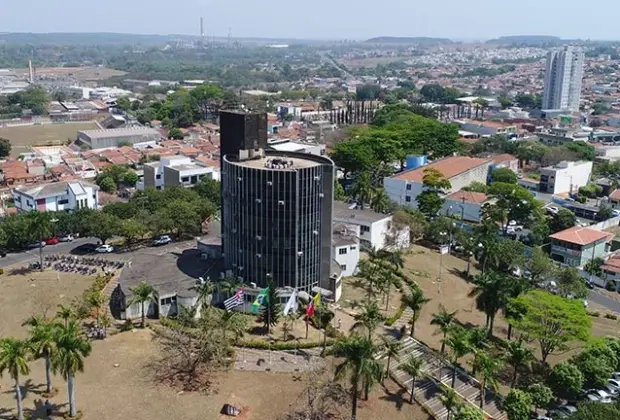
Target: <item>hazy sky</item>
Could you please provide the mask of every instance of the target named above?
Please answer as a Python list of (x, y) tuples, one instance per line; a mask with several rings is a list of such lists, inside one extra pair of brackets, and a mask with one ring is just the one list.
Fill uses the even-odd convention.
[(297, 1), (223, 0), (107, 0), (96, 2), (80, 0), (2, 0), (0, 10), (0, 32), (114, 32), (148, 34), (199, 34), (199, 16), (204, 16), (207, 36), (225, 36), (231, 27), (233, 37), (280, 37), (330, 39), (359, 39), (377, 36), (431, 36), (461, 39), (484, 39), (503, 35), (530, 34), (554, 35), (567, 38), (620, 39), (620, 28), (606, 18), (620, 16), (620, 0), (591, 0), (585, 3), (574, 0), (519, 0), (513, 1), (491, 0), (321, 0)]

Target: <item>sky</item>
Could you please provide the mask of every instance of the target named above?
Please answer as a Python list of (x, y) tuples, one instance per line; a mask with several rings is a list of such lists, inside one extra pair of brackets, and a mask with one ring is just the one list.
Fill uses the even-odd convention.
[(620, 27), (612, 22), (606, 22), (606, 17), (620, 16), (620, 0), (590, 0), (584, 3), (573, 0), (520, 0), (516, 1), (488, 0), (379, 0), (312, 0), (308, 1), (210, 0), (107, 0), (100, 2), (77, 0), (2, 0), (0, 10), (0, 32), (108, 32), (146, 34), (199, 34), (199, 17), (204, 16), (206, 36), (226, 36), (230, 28), (233, 37), (293, 38), (304, 39), (364, 39), (376, 36), (419, 36), (442, 37), (461, 40), (480, 40), (506, 35), (553, 35), (565, 38), (600, 39), (620, 39)]

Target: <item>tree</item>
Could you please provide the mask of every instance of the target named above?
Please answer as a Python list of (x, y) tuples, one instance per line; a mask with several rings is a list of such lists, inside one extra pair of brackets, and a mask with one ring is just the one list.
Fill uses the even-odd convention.
[(538, 409), (541, 408), (546, 408), (553, 399), (553, 393), (551, 389), (547, 386), (541, 383), (534, 383), (527, 387), (526, 391), (530, 396), (533, 406)]
[(216, 289), (216, 287), (210, 279), (205, 280), (199, 280), (195, 286), (191, 286), (189, 290), (196, 292), (197, 296), (196, 302), (195, 306), (201, 310), (211, 304), (212, 296)]
[(598, 339), (590, 342), (586, 348), (579, 354), (571, 358), (571, 362), (577, 367), (584, 377), (584, 385), (589, 388), (597, 387), (601, 387), (607, 384), (607, 381), (615, 370), (619, 363), (618, 357), (610, 347), (606, 341)]
[(221, 205), (221, 192), (220, 190), (221, 186), (220, 182), (211, 178), (207, 177), (203, 177), (198, 183), (194, 185), (193, 190), (197, 192), (199, 196), (205, 198), (215, 205), (219, 208)]
[(55, 344), (55, 335), (57, 331), (56, 324), (45, 321), (42, 323), (31, 327), (30, 332), (29, 344), (30, 344), (32, 353), (35, 358), (43, 358), (45, 362), (46, 384), (46, 391), (48, 394), (52, 392), (51, 369), (51, 359), (53, 358), (56, 349)]
[(122, 183), (130, 187), (135, 187), (139, 179), (138, 175), (135, 172), (131, 171), (127, 171), (123, 177), (122, 179)]
[(485, 416), (482, 410), (472, 405), (467, 404), (460, 408), (454, 416), (454, 420), (485, 420)]
[(357, 331), (362, 327), (367, 333), (369, 341), (370, 340), (374, 331), (379, 324), (384, 321), (385, 317), (382, 315), (377, 302), (373, 299), (367, 299), (364, 303), (360, 312), (354, 316), (355, 322), (351, 328), (353, 331)]
[(532, 369), (531, 368), (532, 363), (535, 359), (531, 350), (524, 344), (522, 340), (510, 341), (506, 344), (506, 348), (504, 354), (504, 360), (513, 370), (511, 382), (511, 389), (516, 386), (518, 378), (518, 372), (520, 368)]
[(177, 127), (171, 127), (169, 130), (168, 135), (168, 139), (182, 140), (184, 137), (184, 135), (182, 131)]
[(510, 294), (510, 288), (515, 280), (505, 275), (496, 272), (490, 271), (475, 277), (474, 282), (474, 286), (467, 296), (475, 298), (476, 305), (477, 309), (485, 313), (487, 320), (486, 324), (489, 336), (493, 335), (494, 320), (498, 311), (507, 305)]
[(567, 399), (572, 398), (580, 392), (583, 387), (584, 379), (582, 374), (577, 367), (567, 362), (561, 362), (554, 366), (551, 370), (548, 377), (547, 382), (552, 391), (557, 397)]
[(530, 420), (530, 411), (532, 404), (532, 399), (528, 393), (518, 389), (512, 389), (507, 396), (503, 404), (503, 408), (507, 415), (509, 420)]
[(416, 199), (418, 204), (418, 209), (429, 219), (438, 215), (444, 201), (440, 196), (443, 195), (451, 188), (451, 184), (444, 176), (441, 172), (432, 168), (424, 169), (423, 184), (424, 190), (420, 193)]
[[(108, 239), (109, 239), (116, 235), (119, 231), (119, 227), (120, 223), (118, 218), (107, 213), (94, 210), (86, 211), (81, 221), (80, 234), (83, 236), (92, 236), (98, 238), (104, 245)], [(75, 216), (79, 218), (81, 216)]]
[(588, 296), (588, 289), (583, 279), (576, 268), (568, 267), (557, 271), (557, 285), (558, 293), (562, 296), (583, 299)]
[(479, 389), (480, 393), (479, 398), (480, 398), (479, 407), (482, 409), (484, 405), (486, 389), (490, 388), (493, 390), (497, 390), (498, 386), (497, 378), (502, 368), (502, 361), (482, 351), (477, 351), (475, 360), (477, 372), (480, 377), (480, 385)]
[(567, 420), (590, 420), (594, 419), (599, 420), (615, 420), (620, 418), (620, 404), (616, 402), (615, 404), (603, 404), (596, 402), (586, 402), (579, 405), (579, 411), (567, 417)]
[(449, 332), (447, 337), (444, 341), (447, 346), (450, 350), (449, 357), (453, 369), (452, 376), (452, 382), (451, 387), (454, 388), (456, 379), (457, 364), (460, 359), (471, 352), (471, 348), (469, 342), (468, 332), (462, 328), (454, 328)]
[(613, 209), (611, 205), (605, 203), (601, 203), (601, 204), (598, 211), (596, 216), (597, 220), (601, 220), (602, 221), (607, 220), (613, 217)]
[(75, 310), (72, 307), (59, 304), (58, 307), (59, 308), (56, 314), (56, 318), (60, 318), (63, 322), (64, 327), (67, 327), (69, 321), (76, 318)]
[(549, 227), (552, 233), (556, 233), (570, 228), (576, 225), (576, 218), (575, 214), (571, 211), (562, 207), (557, 213), (550, 218), (549, 223)]
[(66, 328), (61, 326), (58, 333), (56, 344), (57, 350), (52, 362), (52, 369), (55, 373), (59, 371), (68, 384), (69, 408), (69, 416), (74, 417), (78, 414), (75, 401), (75, 392), (74, 385), (75, 373), (84, 371), (84, 358), (88, 356), (93, 348), (88, 340), (84, 339), (79, 326), (76, 321), (71, 321)]
[(469, 191), (474, 192), (485, 193), (485, 195), (488, 191), (488, 187), (487, 184), (481, 182), (475, 181), (474, 180), (471, 184), (462, 188), (463, 191)]
[(281, 310), (281, 306), (277, 295), (276, 286), (274, 282), (270, 280), (267, 286), (267, 294), (263, 301), (263, 305), (261, 308), (261, 319), (269, 335), (271, 326), (277, 325), (280, 316)]
[(4, 158), (9, 156), (11, 151), (11, 144), (9, 140), (4, 138), (0, 138), (0, 158)]
[(120, 225), (119, 234), (125, 238), (126, 245), (130, 245), (136, 240), (134, 239), (142, 238), (148, 231), (145, 225), (142, 221), (135, 218), (131, 218), (120, 221)]
[(224, 338), (227, 339), (227, 334), (228, 332), (232, 333), (233, 341), (235, 343), (242, 337), (246, 330), (248, 325), (247, 320), (243, 315), (237, 312), (233, 311), (223, 311), (220, 326)]
[(435, 334), (441, 333), (443, 336), (442, 340), (441, 353), (444, 354), (445, 350), (445, 340), (448, 333), (455, 323), (455, 318), (457, 311), (452, 312), (448, 312), (444, 306), (441, 303), (439, 307), (439, 312), (434, 314), (431, 321), (431, 325), (435, 325), (439, 327)]
[(145, 310), (145, 303), (150, 303), (152, 302), (156, 304), (158, 299), (157, 294), (154, 288), (145, 281), (143, 281), (135, 287), (129, 289), (133, 295), (127, 303), (128, 307), (135, 304), (139, 304), (141, 308), (141, 327), (144, 328), (145, 324), (146, 311)]
[(320, 305), (316, 307), (314, 316), (313, 317), (313, 321), (315, 325), (319, 330), (323, 330), (323, 350), (325, 351), (326, 347), (327, 333), (327, 328), (332, 322), (335, 316), (334, 312), (330, 311), (326, 305)]
[(39, 269), (43, 272), (43, 246), (42, 241), (52, 236), (52, 228), (49, 214), (34, 210), (26, 213), (26, 221), (28, 240), (30, 242), (39, 242)]
[(442, 394), (438, 397), (446, 409), (447, 411), (447, 420), (450, 420), (453, 412), (458, 412), (461, 408), (463, 404), (461, 401), (461, 397), (453, 390), (454, 386), (451, 388), (444, 388)]
[(531, 258), (526, 260), (526, 269), (530, 272), (532, 285), (537, 285), (553, 276), (556, 270), (556, 264), (549, 258), (547, 253), (542, 249), (534, 246)]
[(414, 338), (415, 332), (415, 323), (424, 305), (430, 301), (430, 299), (425, 297), (424, 294), (420, 288), (416, 286), (410, 286), (410, 293), (404, 293), (401, 297), (401, 302), (402, 306), (411, 310), (412, 312), (412, 316), (410, 321), (411, 325), (411, 331), (410, 336)]
[(382, 380), (383, 368), (375, 358), (377, 350), (376, 346), (368, 339), (355, 334), (349, 337), (342, 338), (335, 343), (331, 350), (334, 357), (345, 359), (336, 367), (335, 376), (337, 380), (342, 379), (348, 376), (351, 386), (350, 390), (352, 406), (351, 419), (356, 420), (357, 404), (361, 383), (371, 384)]
[(527, 293), (511, 300), (524, 307), (525, 313), (522, 318), (514, 323), (516, 328), (526, 334), (531, 338), (539, 342), (543, 362), (546, 362), (547, 357), (556, 351), (564, 351), (567, 347), (567, 343), (573, 341), (584, 341), (588, 340), (591, 322), (580, 300), (569, 300), (541, 290), (532, 290)]
[(88, 294), (86, 298), (86, 302), (90, 308), (94, 308), (96, 313), (96, 326), (99, 327), (100, 319), (100, 310), (104, 307), (106, 303), (104, 298), (100, 292), (96, 291), (92, 291), (92, 292)]
[(517, 184), (518, 179), (517, 175), (514, 171), (509, 168), (505, 168), (501, 167), (503, 168), (498, 168), (493, 170), (490, 175), (491, 179), (491, 182), (498, 182), (512, 184)]
[(564, 145), (563, 147), (567, 149), (576, 154), (577, 159), (580, 160), (593, 161), (595, 158), (595, 148), (585, 142), (579, 141), (574, 141), (576, 142), (571, 142)]
[(392, 339), (386, 337), (382, 337), (383, 350), (387, 358), (387, 364), (385, 373), (385, 377), (389, 377), (391, 359), (394, 357), (398, 357), (399, 353), (403, 346), (403, 343), (400, 341)]
[(399, 367), (400, 370), (412, 378), (412, 387), (410, 395), (410, 404), (413, 404), (415, 392), (415, 383), (416, 379), (424, 373), (424, 359), (411, 355), (404, 363), (402, 363)]
[(14, 383), (14, 388), (17, 405), (18, 416), (18, 420), (24, 420), (24, 415), (22, 405), (22, 398), (20, 382), (20, 375), (29, 375), (30, 369), (28, 365), (29, 349), (29, 343), (25, 341), (12, 338), (0, 339), (0, 377), (6, 370)]
[(98, 184), (102, 191), (107, 193), (110, 194), (114, 194), (116, 191), (117, 187), (114, 181), (111, 177), (107, 176), (102, 178), (98, 181)]

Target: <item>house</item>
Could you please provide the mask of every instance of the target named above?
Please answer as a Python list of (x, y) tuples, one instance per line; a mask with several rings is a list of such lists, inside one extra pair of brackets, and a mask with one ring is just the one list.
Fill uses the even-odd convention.
[(99, 205), (99, 197), (98, 199), (99, 186), (82, 181), (75, 180), (23, 187), (16, 187), (13, 191), (13, 197), (15, 205), (18, 211), (27, 211), (36, 210), (41, 212), (50, 211), (71, 211), (83, 208), (97, 209)]
[(380, 249), (392, 247), (403, 248), (407, 248), (410, 246), (409, 227), (399, 227), (392, 223), (392, 215), (385, 214), (376, 212), (371, 209), (362, 209), (344, 202), (334, 201), (333, 212), (333, 221), (349, 225), (358, 226), (360, 231), (359, 236), (360, 244), (374, 249)]
[(560, 232), (550, 235), (551, 243), (551, 259), (572, 267), (582, 267), (589, 261), (595, 258), (603, 258), (609, 250), (609, 241), (615, 236), (610, 233), (597, 230), (592, 228), (575, 226)]
[(491, 169), (504, 168), (508, 168), (516, 172), (518, 171), (519, 167), (519, 162), (518, 158), (510, 154), (498, 154), (500, 155), (495, 155), (488, 157), (493, 161)]
[(463, 156), (452, 156), (434, 162), (427, 165), (410, 170), (402, 172), (391, 177), (384, 179), (384, 189), (390, 200), (402, 205), (417, 208), (417, 197), (424, 189), (423, 183), (424, 171), (428, 169), (435, 169), (442, 173), (451, 184), (450, 190), (445, 192), (448, 194), (458, 191), (474, 182), (479, 182), (486, 184), (489, 168), (493, 161), (486, 159), (474, 158)]
[(144, 165), (144, 174), (143, 179), (135, 186), (139, 190), (143, 190), (150, 187), (160, 190), (166, 187), (175, 186), (182, 186), (189, 187), (194, 185), (199, 182), (202, 178), (207, 177), (217, 180), (221, 179), (219, 168), (212, 166), (207, 166), (188, 157), (180, 155), (161, 157), (159, 161), (148, 163)]
[(348, 277), (354, 275), (360, 258), (360, 246), (359, 242), (360, 232), (360, 226), (343, 224), (344, 223), (336, 223), (333, 227), (332, 250), (332, 259), (336, 261), (340, 267), (343, 277)]
[(464, 221), (468, 221), (478, 223), (482, 220), (481, 214), (482, 206), (490, 200), (486, 194), (477, 192), (465, 191), (461, 190), (451, 194), (446, 197), (441, 211), (443, 214), (459, 216)]
[(546, 193), (557, 194), (572, 193), (578, 191), (580, 187), (587, 185), (589, 181), (592, 172), (593, 162), (589, 161), (579, 161), (575, 162), (569, 161), (562, 161), (556, 165), (543, 168), (540, 169), (540, 177), (539, 190)]

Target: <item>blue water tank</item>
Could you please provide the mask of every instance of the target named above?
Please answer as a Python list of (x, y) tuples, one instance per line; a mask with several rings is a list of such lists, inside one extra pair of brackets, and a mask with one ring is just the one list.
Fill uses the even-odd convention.
[(407, 170), (411, 170), (425, 165), (429, 162), (426, 155), (410, 155), (406, 157), (406, 166)]

